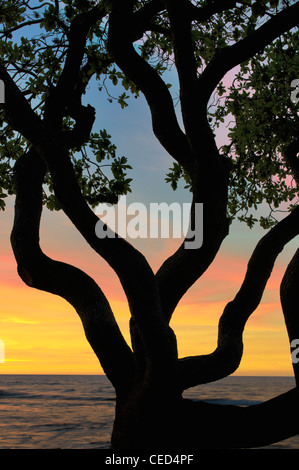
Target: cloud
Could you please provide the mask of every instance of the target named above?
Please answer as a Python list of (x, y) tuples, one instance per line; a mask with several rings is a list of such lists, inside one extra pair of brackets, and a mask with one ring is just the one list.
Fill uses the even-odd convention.
[(12, 317), (8, 317), (6, 318), (0, 318), (0, 322), (5, 323), (10, 323), (27, 324), (38, 324), (42, 322), (38, 321), (32, 320), (27, 320), (22, 318)]

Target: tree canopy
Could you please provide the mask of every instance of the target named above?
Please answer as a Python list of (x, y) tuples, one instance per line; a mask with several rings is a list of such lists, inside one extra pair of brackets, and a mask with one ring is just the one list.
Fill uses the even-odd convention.
[[(297, 55), (298, 45), (298, 28), (294, 27), (277, 37), (274, 41), (247, 60), (243, 61), (236, 71), (232, 84), (228, 85), (221, 81), (215, 85), (215, 91), (208, 108), (209, 122), (215, 131), (221, 126), (233, 124), (228, 135), (227, 144), (223, 145), (222, 152), (229, 157), (232, 163), (228, 210), (231, 220), (236, 216), (252, 227), (256, 220), (249, 210), (266, 201), (270, 207), (269, 217), (261, 216), (260, 222), (263, 227), (268, 228), (275, 223), (274, 212), (282, 202), (296, 203), (297, 190), (291, 181), (292, 177), (281, 156), (288, 143), (298, 135), (298, 106), (291, 101), (291, 83), (299, 75)], [(20, 1), (3, 1), (1, 7), (1, 61), (37, 114), (43, 116), (47, 96), (58, 83), (64, 67), (71, 36), (71, 25), (76, 16), (86, 14), (92, 7), (96, 13), (88, 30), (76, 86), (77, 95), (82, 96), (90, 82), (95, 78), (99, 92), (105, 93), (107, 80), (114, 85), (122, 83), (123, 91), (117, 98), (106, 95), (110, 101), (117, 99), (122, 108), (128, 106), (128, 99), (131, 94), (138, 96), (141, 89), (115, 63), (107, 49), (108, 31), (108, 15), (113, 2), (71, 1), (66, 0), (62, 2)], [(242, 41), (275, 14), (287, 8), (292, 2), (260, 1), (224, 2), (222, 6), (216, 2), (191, 2), (190, 12), (194, 13), (191, 34), (198, 76), (202, 75), (208, 63), (218, 51)], [(106, 129), (89, 133), (88, 142), (73, 144), (69, 151), (78, 180), (86, 200), (92, 207), (101, 202), (117, 202), (117, 197), (130, 191), (131, 178), (127, 174), (130, 167), (126, 156), (117, 156), (117, 150)], [(136, 27), (135, 50), (161, 77), (166, 69), (174, 66), (174, 53), (168, 12), (163, 7), (163, 2), (142, 2), (134, 2), (135, 15), (139, 23), (140, 31)], [(1, 209), (5, 208), (5, 195), (14, 193), (12, 170), (15, 161), (31, 143), (8, 122), (2, 108), (1, 113)], [(175, 163), (165, 178), (175, 190), (178, 181), (182, 176), (186, 181), (186, 188), (192, 189), (189, 175), (180, 164)], [(53, 192), (51, 178), (48, 173), (45, 180), (44, 202), (49, 209), (61, 209)], [(68, 106), (61, 117), (64, 132), (72, 132), (76, 121), (75, 111)], [(108, 162), (111, 171), (105, 174), (104, 168)], [(202, 6), (202, 13), (195, 12), (198, 6)]]

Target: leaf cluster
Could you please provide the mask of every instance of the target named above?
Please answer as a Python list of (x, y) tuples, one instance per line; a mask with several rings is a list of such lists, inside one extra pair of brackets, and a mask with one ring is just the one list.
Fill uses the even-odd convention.
[(297, 30), (284, 35), (272, 44), (262, 53), (256, 56), (248, 63), (241, 65), (240, 70), (228, 92), (224, 105), (218, 109), (214, 116), (218, 121), (223, 118), (232, 119), (232, 125), (229, 130), (230, 145), (221, 149), (230, 157), (232, 164), (229, 198), (229, 210), (232, 218), (241, 213), (239, 220), (244, 221), (251, 227), (253, 223), (253, 217), (249, 213), (252, 209), (256, 210), (259, 204), (266, 203), (271, 210), (267, 217), (261, 216), (259, 221), (262, 227), (268, 228), (276, 222), (275, 213), (278, 209), (291, 210), (297, 201), (298, 191), (291, 172), (284, 157), (287, 147), (298, 135), (299, 131), (298, 112), (298, 104), (291, 102), (291, 84), (294, 79), (299, 76), (299, 64), (296, 54), (299, 44), (299, 36)]
[[(235, 218), (251, 227), (258, 222), (263, 228), (267, 229), (276, 223), (276, 214), (281, 211), (290, 211), (297, 205), (298, 191), (292, 173), (288, 167), (284, 155), (287, 147), (299, 134), (299, 104), (291, 101), (292, 81), (299, 78), (299, 67), (298, 56), (299, 42), (298, 29), (295, 28), (276, 40), (261, 53), (257, 54), (250, 60), (240, 65), (231, 86), (222, 81), (218, 85), (208, 111), (208, 120), (215, 134), (219, 131), (226, 134), (226, 144), (221, 147), (221, 153), (231, 159), (231, 168), (228, 199), (228, 217), (232, 222)], [(245, 37), (265, 21), (265, 16), (270, 15), (281, 7), (281, 2), (261, 0), (256, 2), (247, 2), (249, 6), (240, 8), (240, 15), (234, 15), (229, 11), (216, 15), (210, 23), (193, 30), (193, 34), (199, 69), (204, 70), (206, 63), (211, 60), (216, 50), (228, 46)], [(176, 163), (165, 178), (175, 191), (181, 178), (188, 179), (188, 174)], [(260, 206), (268, 214), (255, 217), (256, 211)]]
[[(0, 59), (36, 113), (43, 118), (45, 110), (45, 102), (49, 93), (57, 84), (64, 67), (69, 43), (69, 33), (72, 20), (79, 14), (90, 10), (98, 1), (72, 0), (40, 2), (29, 0), (17, 2), (6, 1), (1, 3), (0, 12), (2, 26), (0, 33)], [(119, 195), (126, 194), (130, 189), (131, 178), (128, 178), (127, 173), (131, 168), (125, 156), (117, 157), (116, 146), (112, 144), (110, 134), (104, 129), (91, 134), (88, 142), (84, 145), (74, 148), (69, 152), (84, 198), (93, 207), (100, 202), (116, 203)], [(106, 18), (103, 22), (96, 23), (89, 31), (78, 82), (78, 93), (84, 94), (92, 78), (97, 80), (99, 90), (106, 92), (108, 101), (116, 100), (122, 108), (126, 107), (128, 98), (133, 94), (136, 98), (139, 92), (135, 84), (126, 77), (113, 65), (106, 49), (107, 33)], [(5, 209), (5, 197), (14, 194), (13, 169), (15, 162), (30, 146), (29, 142), (13, 130), (0, 108), (0, 209)], [(51, 210), (59, 210), (60, 208), (53, 192), (53, 186), (50, 175), (46, 174), (43, 201), (46, 207)], [(109, 94), (107, 81), (115, 86), (120, 82), (124, 90), (116, 99)], [(73, 130), (75, 122), (66, 112), (62, 129), (65, 133)]]

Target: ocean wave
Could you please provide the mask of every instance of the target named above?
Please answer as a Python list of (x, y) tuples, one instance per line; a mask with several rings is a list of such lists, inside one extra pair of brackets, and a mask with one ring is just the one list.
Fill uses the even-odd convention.
[(60, 400), (64, 401), (68, 401), (87, 402), (85, 403), (92, 402), (109, 402), (114, 401), (117, 399), (114, 397), (109, 397), (105, 396), (101, 397), (95, 396), (86, 396), (74, 395), (74, 396), (62, 394), (58, 396), (54, 395), (47, 395), (47, 398), (55, 400), (59, 399)]
[(225, 405), (245, 406), (256, 405), (261, 403), (263, 402), (258, 400), (240, 399), (227, 399), (221, 398), (223, 399), (212, 399), (202, 400), (206, 403)]
[(0, 390), (0, 399), (3, 398), (11, 399), (16, 398), (22, 398), (28, 400), (35, 400), (44, 399), (56, 401), (58, 400), (65, 401), (91, 402), (114, 402), (116, 398), (113, 396), (87, 396), (75, 394), (73, 395), (66, 394), (63, 392), (60, 394), (51, 394), (47, 393), (43, 394), (37, 393), (28, 393), (23, 391), (21, 392), (4, 390)]
[(30, 398), (34, 396), (34, 395), (26, 393), (27, 392), (16, 392), (4, 390), (0, 390), (0, 398), (9, 398), (26, 397), (26, 398), (28, 397)]

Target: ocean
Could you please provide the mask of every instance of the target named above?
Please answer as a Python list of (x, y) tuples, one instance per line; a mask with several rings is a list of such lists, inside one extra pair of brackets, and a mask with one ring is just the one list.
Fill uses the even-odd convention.
[[(114, 390), (105, 376), (95, 375), (0, 375), (0, 449), (109, 449), (114, 414), (115, 398)], [(290, 377), (246, 377), (232, 376), (213, 383), (204, 385), (187, 390), (184, 394), (186, 398), (206, 400), (215, 403), (245, 405), (257, 404), (289, 390), (295, 386), (295, 380)], [(299, 449), (299, 435), (267, 447), (275, 449)]]

